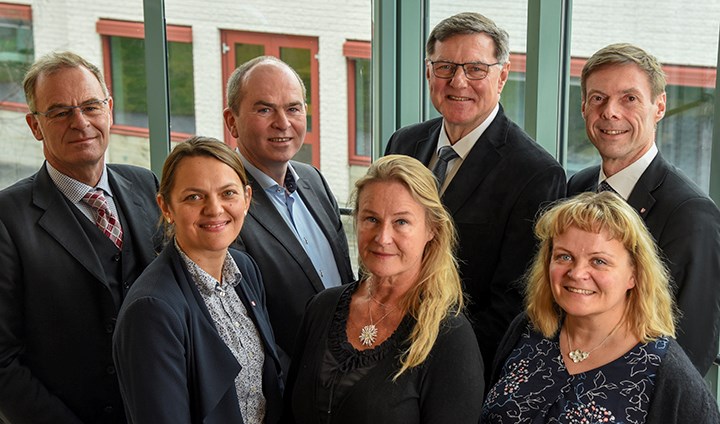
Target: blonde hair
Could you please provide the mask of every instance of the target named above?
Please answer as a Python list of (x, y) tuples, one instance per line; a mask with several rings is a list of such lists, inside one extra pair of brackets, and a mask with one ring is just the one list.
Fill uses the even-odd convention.
[(539, 248), (526, 278), (526, 309), (530, 320), (536, 329), (548, 338), (554, 336), (559, 329), (563, 312), (555, 301), (550, 287), (549, 266), (552, 259), (553, 239), (571, 227), (594, 233), (604, 232), (612, 239), (620, 241), (629, 253), (635, 274), (635, 287), (627, 291), (626, 317), (629, 329), (644, 343), (663, 335), (675, 337), (675, 307), (669, 284), (669, 273), (662, 260), (656, 244), (639, 215), (628, 203), (612, 192), (607, 191), (600, 193), (583, 193), (557, 203), (544, 212), (535, 225), (535, 234), (539, 241)]
[[(408, 339), (410, 346), (402, 355), (400, 369), (394, 377), (396, 380), (403, 372), (423, 363), (427, 358), (438, 336), (442, 322), (450, 313), (459, 314), (464, 304), (462, 289), (454, 255), (457, 244), (457, 235), (451, 218), (440, 201), (434, 176), (422, 163), (412, 157), (401, 155), (388, 155), (374, 162), (369, 169), (366, 175), (356, 182), (352, 198), (354, 206), (353, 213), (357, 221), (358, 204), (364, 190), (369, 184), (377, 182), (397, 182), (405, 186), (415, 201), (425, 209), (426, 223), (434, 236), (426, 245), (423, 254), (418, 281), (407, 293), (401, 303), (403, 311), (410, 314), (416, 321)], [(360, 275), (371, 275), (364, 266), (360, 258)]]

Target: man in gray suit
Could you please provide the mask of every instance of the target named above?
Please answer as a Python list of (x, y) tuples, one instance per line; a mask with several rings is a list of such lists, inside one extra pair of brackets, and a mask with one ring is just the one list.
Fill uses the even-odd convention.
[(227, 89), (227, 105), (224, 116), (227, 128), (236, 139), (253, 191), (253, 199), (236, 247), (248, 252), (259, 265), (266, 290), (269, 315), (282, 360), (287, 365), (300, 324), (307, 300), (323, 289), (352, 281), (354, 277), (349, 258), (349, 251), (336, 200), (321, 173), (314, 167), (291, 160), (303, 144), (306, 131), (306, 91), (301, 78), (291, 67), (275, 57), (263, 56), (247, 62), (236, 69), (229, 79)]
[(159, 213), (155, 200), (158, 179), (148, 170), (128, 165), (106, 165), (104, 157), (108, 145), (113, 103), (99, 69), (76, 54), (65, 52), (46, 55), (32, 65), (25, 78), (24, 87), (29, 110), (26, 120), (35, 138), (42, 142), (45, 162), (37, 173), (0, 192), (0, 353), (0, 421), (44, 423), (125, 423), (124, 411), (111, 354), (114, 325), (122, 301), (132, 283), (155, 256), (154, 243)]
[(584, 191), (613, 190), (637, 210), (661, 249), (672, 278), (673, 292), (681, 312), (677, 340), (701, 374), (707, 373), (718, 351), (720, 329), (720, 211), (710, 198), (680, 170), (664, 159), (655, 144), (657, 123), (664, 117), (666, 110), (665, 76), (657, 59), (638, 47), (628, 44), (612, 44), (600, 50), (588, 59), (581, 73), (582, 109), (588, 137), (601, 156), (602, 164), (585, 169), (572, 176), (568, 183), (568, 194), (573, 195)]

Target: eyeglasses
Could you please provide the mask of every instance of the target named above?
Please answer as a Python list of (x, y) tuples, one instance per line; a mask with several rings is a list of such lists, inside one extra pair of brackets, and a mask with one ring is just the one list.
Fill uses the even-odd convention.
[(489, 64), (480, 62), (458, 63), (443, 61), (428, 61), (431, 65), (435, 77), (443, 79), (452, 79), (455, 75), (457, 68), (461, 66), (467, 79), (472, 80), (481, 80), (487, 77), (491, 66), (500, 65), (500, 62)]
[(87, 117), (97, 117), (105, 113), (105, 106), (108, 102), (109, 98), (104, 98), (106, 99), (90, 101), (77, 106), (62, 106), (53, 108), (45, 112), (36, 111), (31, 114), (36, 115), (40, 115), (50, 120), (61, 120), (72, 116), (74, 109), (78, 109), (81, 113), (83, 115)]

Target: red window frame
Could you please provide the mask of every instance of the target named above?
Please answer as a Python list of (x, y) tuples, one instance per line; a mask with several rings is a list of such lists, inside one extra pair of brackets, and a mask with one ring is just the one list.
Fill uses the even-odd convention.
[[(12, 19), (18, 19), (30, 21), (32, 24), (32, 10), (30, 5), (0, 3), (0, 17)], [(0, 98), (0, 109), (18, 112), (28, 113), (29, 109), (26, 103), (3, 101)]]
[(348, 110), (348, 159), (350, 165), (369, 166), (371, 163), (371, 157), (367, 155), (357, 155), (356, 122), (356, 93), (355, 89), (356, 81), (356, 63), (355, 59), (371, 59), (371, 43), (366, 41), (346, 41), (343, 46), (343, 54), (346, 58), (347, 64), (347, 88)]
[[(280, 57), (280, 48), (300, 48), (310, 50), (311, 58), (310, 70), (311, 74), (311, 86), (308, 94), (310, 98), (313, 129), (306, 133), (304, 144), (310, 146), (312, 157), (312, 165), (320, 169), (320, 113), (319, 66), (318, 61), (319, 43), (316, 37), (269, 33), (252, 32), (231, 30), (221, 30), (222, 51), (223, 109), (227, 106), (226, 90), (227, 82), (230, 76), (235, 69), (236, 58), (235, 49), (231, 47), (236, 43), (245, 44), (264, 45), (264, 55)], [(236, 141), (225, 126), (225, 142), (232, 147), (236, 147)]]
[[(112, 83), (112, 69), (110, 49), (110, 37), (116, 36), (130, 38), (144, 39), (144, 24), (140, 22), (123, 21), (106, 19), (99, 19), (96, 25), (96, 32), (101, 36), (102, 42), (104, 76), (109, 92), (113, 94)], [(167, 41), (186, 43), (192, 43), (192, 28), (187, 26), (167, 25), (166, 30)], [(149, 129), (147, 128), (125, 125), (113, 124), (111, 128), (111, 132), (116, 134), (142, 137), (149, 138)], [(191, 136), (191, 134), (171, 131), (171, 141), (182, 141)]]

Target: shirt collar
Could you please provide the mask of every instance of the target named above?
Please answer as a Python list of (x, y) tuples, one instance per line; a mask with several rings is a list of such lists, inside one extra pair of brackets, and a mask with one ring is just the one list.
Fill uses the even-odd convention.
[(242, 275), (237, 265), (228, 251), (225, 258), (222, 269), (222, 279), (224, 283), (222, 287), (215, 278), (205, 271), (190, 258), (185, 253), (180, 247), (175, 238), (174, 245), (186, 266), (198, 289), (206, 295), (211, 295), (219, 291), (224, 291), (228, 287), (233, 287), (237, 286), (242, 278)]
[[(263, 190), (274, 189), (280, 185), (275, 180), (256, 167), (245, 158), (237, 148), (236, 151), (240, 157), (246, 170), (263, 189)], [(299, 183), (300, 178), (289, 161), (287, 164), (287, 172), (291, 173), (296, 185)]]
[(642, 156), (637, 160), (611, 177), (606, 177), (601, 165), (598, 182), (598, 186), (604, 179), (613, 189), (618, 195), (627, 200), (642, 175), (656, 156), (658, 152), (657, 146), (653, 143), (650, 149)]
[(106, 165), (103, 165), (103, 170), (98, 184), (94, 187), (88, 185), (72, 178), (62, 173), (53, 167), (50, 163), (46, 161), (45, 164), (49, 175), (51, 179), (61, 192), (73, 203), (79, 203), (88, 191), (94, 188), (102, 189), (106, 195), (112, 196), (112, 191), (110, 187)]
[[(499, 110), (499, 104), (496, 104), (495, 107), (486, 119), (469, 133), (458, 141), (452, 146), (461, 159), (465, 159), (474, 145), (479, 139), (484, 132), (490, 125), (495, 118)], [(451, 145), (445, 129), (445, 122), (443, 118), (443, 121), (435, 153), (437, 157), (440, 148), (442, 147)]]

